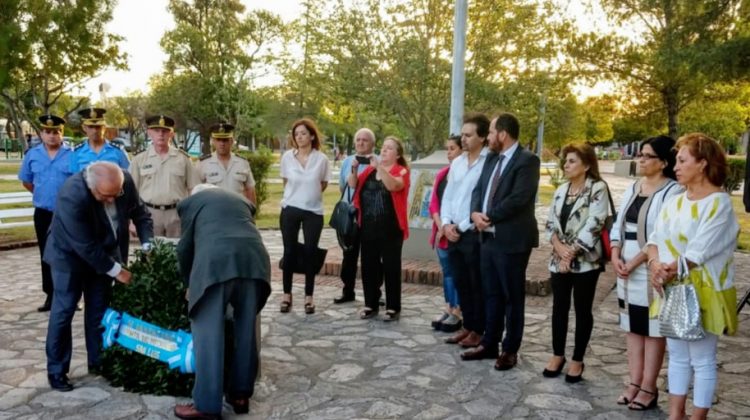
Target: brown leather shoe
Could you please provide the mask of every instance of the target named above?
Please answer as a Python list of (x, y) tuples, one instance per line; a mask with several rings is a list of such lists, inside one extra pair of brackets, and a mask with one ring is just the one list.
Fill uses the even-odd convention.
[(481, 345), (476, 347), (461, 354), (460, 356), (462, 360), (467, 361), (487, 359), (493, 359), (498, 357), (497, 351), (493, 352)]
[(468, 336), (458, 343), (464, 348), (468, 348), (477, 347), (480, 343), (482, 339), (482, 336), (472, 331)]
[(204, 413), (199, 411), (195, 408), (194, 404), (188, 404), (184, 405), (176, 405), (174, 409), (174, 413), (176, 417), (183, 419), (202, 420), (221, 420), (221, 414), (216, 414)]
[(464, 328), (462, 328), (453, 335), (445, 340), (445, 343), (452, 344), (457, 344), (468, 336), (469, 336), (470, 332), (470, 331)]
[(512, 353), (502, 352), (498, 358), (494, 366), (495, 369), (501, 371), (509, 370), (516, 366), (517, 362), (517, 353)]

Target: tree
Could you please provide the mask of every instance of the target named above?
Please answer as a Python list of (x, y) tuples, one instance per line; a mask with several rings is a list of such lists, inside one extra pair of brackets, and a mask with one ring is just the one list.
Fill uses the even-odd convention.
[(203, 149), (205, 153), (209, 150), (208, 129), (215, 121), (224, 120), (237, 124), (238, 131), (246, 130), (245, 124), (257, 114), (256, 103), (251, 91), (253, 81), (262, 71), (262, 64), (269, 64), (275, 58), (270, 49), (271, 44), (281, 39), (285, 27), (278, 17), (265, 11), (253, 11), (246, 14), (244, 5), (238, 0), (170, 0), (168, 7), (176, 22), (175, 28), (165, 33), (161, 41), (162, 48), (169, 54), (164, 74), (153, 78), (150, 106), (166, 113), (172, 113), (187, 127), (199, 130), (204, 140)]
[[(73, 3), (48, 0), (2, 0), (2, 12), (0, 35), (0, 95), (5, 103), (7, 111), (19, 135), (22, 121), (27, 121), (38, 131), (38, 123), (35, 117), (43, 113), (48, 113), (54, 108), (60, 108), (60, 99), (83, 82), (109, 67), (126, 69), (126, 55), (119, 51), (118, 43), (123, 38), (106, 32), (105, 25), (111, 18), (115, 0), (79, 0)], [(71, 108), (57, 109), (55, 113), (67, 115), (81, 105), (86, 99), (81, 97)]]
[[(748, 72), (737, 69), (739, 64), (747, 61), (747, 50), (738, 54), (738, 46), (747, 45), (747, 23), (742, 20), (742, 0), (710, 0), (697, 2), (690, 0), (656, 1), (650, 0), (603, 0), (601, 4), (611, 28), (624, 28), (623, 31), (606, 34), (591, 32), (571, 35), (568, 51), (578, 62), (585, 77), (614, 77), (627, 83), (631, 93), (642, 102), (649, 96), (656, 96), (660, 101), (648, 101), (659, 106), (665, 112), (669, 136), (676, 137), (679, 132), (679, 113), (714, 83)], [(722, 71), (716, 71), (714, 63), (721, 63)]]
[(129, 134), (131, 143), (135, 150), (139, 150), (141, 145), (137, 144), (137, 140), (145, 138), (145, 119), (149, 114), (147, 108), (147, 100), (144, 94), (140, 91), (136, 91), (123, 96), (112, 98), (109, 102), (108, 112), (106, 116), (110, 123), (119, 128), (125, 128)]

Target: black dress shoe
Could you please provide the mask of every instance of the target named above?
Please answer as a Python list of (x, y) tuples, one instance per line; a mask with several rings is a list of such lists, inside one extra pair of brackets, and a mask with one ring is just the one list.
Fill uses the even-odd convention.
[(564, 366), (566, 362), (567, 361), (564, 357), (561, 363), (556, 370), (549, 370), (545, 368), (543, 371), (543, 376), (547, 378), (554, 378), (560, 375)]
[(498, 357), (497, 351), (494, 352), (488, 349), (481, 345), (480, 345), (475, 348), (467, 351), (461, 354), (461, 359), (465, 361), (479, 360), (488, 359), (493, 359)]
[(37, 311), (40, 312), (46, 312), (51, 310), (51, 303), (52, 299), (51, 296), (47, 296), (47, 297), (43, 305), (37, 308)]
[(68, 378), (66, 374), (48, 374), (48, 380), (51, 388), (61, 392), (72, 391), (73, 387)]
[(227, 396), (226, 401), (233, 409), (236, 414), (245, 414), (249, 412), (249, 398), (234, 398)]
[(342, 296), (334, 298), (333, 302), (335, 303), (333, 304), (341, 304), (355, 301), (355, 295), (349, 295), (343, 294)]

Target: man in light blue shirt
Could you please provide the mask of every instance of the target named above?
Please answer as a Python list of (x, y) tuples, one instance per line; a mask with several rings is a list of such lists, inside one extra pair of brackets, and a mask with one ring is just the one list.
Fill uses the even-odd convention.
[(106, 110), (101, 108), (89, 108), (78, 111), (82, 119), (82, 128), (89, 139), (75, 148), (70, 161), (70, 169), (73, 174), (79, 172), (91, 163), (97, 161), (109, 161), (114, 163), (126, 171), (129, 167), (129, 162), (126, 152), (106, 141), (104, 135), (106, 124), (104, 117)]
[[(375, 142), (375, 136), (372, 130), (365, 128), (361, 128), (355, 134), (355, 155), (348, 156), (342, 163), (339, 178), (339, 188), (343, 195), (341, 199), (347, 202), (351, 202), (354, 195), (353, 189), (348, 186), (347, 179), (349, 175), (353, 170), (352, 161), (357, 158), (362, 164), (358, 165), (357, 170), (359, 174), (364, 171), (367, 167), (374, 150)], [(351, 247), (347, 250), (343, 251), (343, 256), (340, 276), (343, 283), (342, 296), (334, 298), (334, 303), (339, 304), (354, 301), (355, 297), (354, 289), (355, 285), (360, 247), (360, 237), (355, 238)]]
[(35, 209), (33, 219), (41, 258), (43, 291), (47, 295), (44, 304), (37, 309), (41, 312), (50, 311), (53, 293), (53, 286), (50, 266), (42, 260), (48, 230), (53, 217), (58, 192), (65, 181), (71, 174), (69, 167), (69, 160), (72, 153), (69, 147), (62, 142), (62, 134), (65, 122), (63, 118), (53, 115), (41, 115), (39, 119), (41, 126), (41, 134), (42, 143), (29, 150), (25, 156), (21, 167), (18, 176), (24, 187), (33, 194), (32, 202)]

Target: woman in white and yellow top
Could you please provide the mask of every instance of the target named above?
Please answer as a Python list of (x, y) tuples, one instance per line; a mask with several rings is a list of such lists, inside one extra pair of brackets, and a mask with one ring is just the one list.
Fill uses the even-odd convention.
[(739, 228), (729, 195), (722, 188), (728, 169), (724, 150), (716, 141), (699, 132), (680, 137), (676, 145), (678, 151), (675, 169), (678, 182), (686, 188), (685, 192), (672, 198), (662, 208), (657, 225), (648, 242), (648, 265), (653, 286), (661, 293), (663, 286), (676, 278), (678, 258), (685, 259), (690, 269), (689, 278), (696, 288), (700, 307), (702, 324), (706, 332), (705, 339), (690, 342), (676, 339), (666, 339), (669, 355), (668, 380), (670, 419), (684, 419), (688, 386), (694, 374), (693, 419), (705, 419), (710, 409), (717, 380), (717, 344), (719, 335), (736, 333), (737, 317), (735, 311), (736, 291), (733, 285), (734, 271), (733, 255), (736, 247)]

